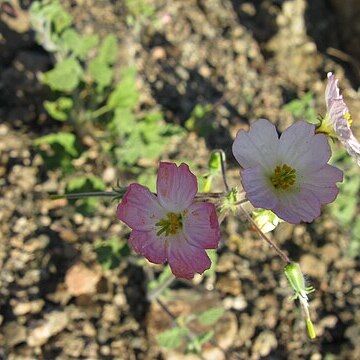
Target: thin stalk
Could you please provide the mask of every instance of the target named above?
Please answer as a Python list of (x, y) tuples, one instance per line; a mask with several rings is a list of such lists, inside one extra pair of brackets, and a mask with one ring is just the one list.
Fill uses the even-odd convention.
[(92, 113), (92, 119), (95, 119), (108, 112), (112, 110), (112, 109), (109, 105), (105, 105), (96, 110)]
[(248, 220), (257, 231), (260, 235), (277, 253), (282, 259), (284, 262), (288, 263), (292, 262), (291, 261), (287, 255), (277, 246), (275, 242), (274, 242), (262, 232), (255, 222), (245, 209), (244, 209), (242, 204), (240, 204), (240, 208), (241, 208), (245, 215)]
[(153, 301), (153, 300), (158, 298), (165, 289), (170, 286), (173, 281), (175, 280), (175, 277), (172, 273), (165, 281), (151, 291), (149, 293), (147, 296), (148, 301)]
[(82, 193), (78, 193), (64, 194), (60, 194), (50, 195), (50, 198), (53, 199), (60, 199), (64, 198), (71, 199), (78, 199), (90, 197), (113, 197), (117, 195), (120, 195), (116, 192), (86, 192)]

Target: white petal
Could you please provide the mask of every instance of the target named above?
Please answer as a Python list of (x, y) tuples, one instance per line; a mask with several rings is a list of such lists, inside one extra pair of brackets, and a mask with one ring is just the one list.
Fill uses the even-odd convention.
[(252, 167), (261, 164), (265, 169), (269, 170), (276, 166), (277, 153), (278, 149), (278, 135), (275, 126), (265, 119), (260, 119), (252, 124), (248, 132), (240, 131), (237, 135), (232, 147), (234, 156), (240, 165), (244, 168)]

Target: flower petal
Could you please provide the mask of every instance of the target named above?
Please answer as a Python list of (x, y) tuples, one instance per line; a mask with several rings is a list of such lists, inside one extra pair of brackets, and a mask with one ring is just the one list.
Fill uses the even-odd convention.
[(275, 127), (272, 123), (265, 119), (260, 119), (252, 124), (248, 132), (242, 131), (239, 132), (236, 137), (233, 144), (232, 149), (234, 156), (240, 165), (244, 168), (252, 167), (260, 164), (268, 170), (274, 166), (277, 158), (278, 140), (279, 138)]
[(129, 244), (135, 251), (137, 253), (144, 256), (146, 258), (151, 262), (157, 264), (161, 264), (165, 262), (167, 257), (166, 250), (166, 240), (162, 236), (157, 236), (155, 231), (147, 231), (149, 232), (133, 230), (130, 236), (129, 240)]
[(172, 212), (178, 213), (187, 208), (192, 202), (198, 190), (196, 176), (190, 172), (188, 165), (183, 163), (178, 167), (174, 163), (161, 162), (160, 165), (157, 177), (157, 193), (160, 204), (169, 211)]
[(312, 166), (315, 164), (318, 166), (322, 165), (328, 161), (331, 155), (331, 151), (325, 135), (321, 134), (314, 135), (315, 131), (315, 126), (303, 121), (298, 121), (292, 125), (280, 136), (279, 155), (282, 162), (298, 170), (304, 167)]
[(346, 140), (344, 140), (340, 138), (341, 143), (342, 142), (346, 149), (349, 154), (357, 160), (357, 163), (360, 167), (360, 144), (351, 131), (350, 137)]
[(300, 187), (312, 191), (319, 200), (321, 204), (327, 204), (334, 201), (339, 191), (336, 185), (337, 182), (343, 181), (343, 172), (339, 169), (333, 166), (327, 164), (320, 168), (315, 171), (310, 171), (301, 179)]
[(309, 190), (304, 190), (304, 189), (297, 193), (288, 193), (284, 192), (280, 198), (278, 204), (271, 210), (274, 212), (282, 219), (288, 222), (293, 224), (297, 224), (303, 221), (307, 222), (311, 222), (320, 215), (321, 211), (320, 207), (320, 203), (315, 194), (315, 193)]
[(268, 179), (264, 169), (262, 166), (255, 166), (255, 167), (246, 169), (241, 171), (242, 179), (242, 184), (245, 191), (247, 199), (249, 200), (254, 207), (267, 209), (271, 209), (276, 206), (277, 202), (278, 202), (276, 194), (273, 190), (269, 179)]
[(141, 185), (134, 183), (129, 186), (117, 209), (117, 217), (122, 221), (126, 223), (130, 228), (141, 231), (150, 231), (158, 221), (162, 218), (166, 212), (160, 205), (156, 196), (151, 193), (149, 189)]
[(327, 75), (328, 81), (325, 92), (325, 101), (328, 109), (330, 107), (330, 103), (334, 100), (338, 100), (343, 98), (340, 94), (340, 91), (337, 84), (338, 83), (338, 79), (336, 79), (335, 75), (330, 72)]
[(198, 202), (192, 204), (188, 209), (188, 213), (183, 222), (183, 230), (187, 240), (190, 244), (201, 249), (214, 249), (218, 247), (220, 236), (219, 222), (218, 221), (215, 207), (213, 203)]
[(185, 238), (183, 234), (179, 233), (172, 238), (169, 242), (168, 253), (168, 261), (173, 274), (177, 277), (189, 279), (193, 278), (195, 273), (202, 273), (206, 270), (210, 268), (211, 262), (205, 251), (188, 243)]

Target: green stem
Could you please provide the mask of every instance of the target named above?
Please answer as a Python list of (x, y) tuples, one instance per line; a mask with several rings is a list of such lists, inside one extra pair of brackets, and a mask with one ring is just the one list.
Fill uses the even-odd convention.
[(101, 196), (108, 197), (113, 197), (117, 195), (120, 195), (116, 192), (85, 192), (83, 193), (78, 193), (64, 194), (60, 194), (50, 195), (50, 198), (53, 199), (60, 199), (64, 198), (71, 199), (79, 199), (89, 197), (103, 197)]
[(96, 110), (92, 113), (92, 118), (95, 119), (108, 112), (112, 110), (112, 106), (111, 108), (109, 105), (105, 105)]

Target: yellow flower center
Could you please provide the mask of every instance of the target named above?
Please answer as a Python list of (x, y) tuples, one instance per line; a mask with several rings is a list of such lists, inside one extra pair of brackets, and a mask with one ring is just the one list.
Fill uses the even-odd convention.
[(172, 235), (176, 234), (182, 227), (182, 218), (181, 214), (177, 214), (172, 212), (168, 212), (170, 213), (167, 213), (167, 218), (164, 218), (155, 224), (156, 226), (160, 227), (160, 229), (157, 233), (156, 235), (159, 236), (164, 233), (165, 236)]
[(280, 189), (280, 188), (284, 190), (294, 185), (296, 178), (296, 170), (285, 164), (281, 165), (279, 165), (275, 167), (274, 173), (270, 178), (271, 181), (273, 185), (276, 189)]

